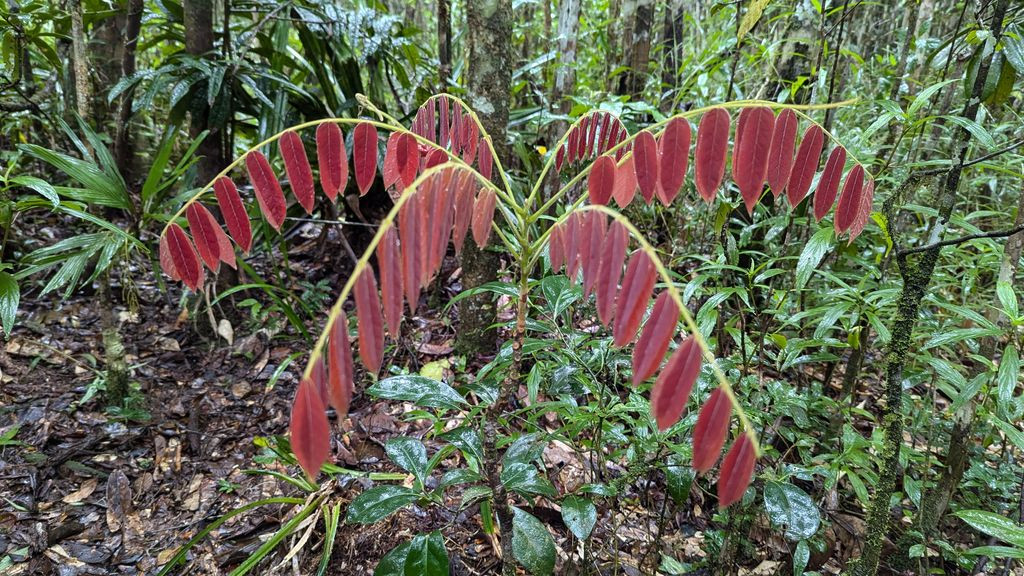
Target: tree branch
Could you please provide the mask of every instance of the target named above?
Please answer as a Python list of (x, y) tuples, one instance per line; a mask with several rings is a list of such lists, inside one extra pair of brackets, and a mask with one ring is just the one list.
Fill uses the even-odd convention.
[(951, 239), (945, 240), (922, 246), (901, 250), (897, 252), (897, 257), (904, 257), (911, 254), (919, 253), (947, 246), (956, 245), (975, 239), (994, 238), (1001, 238), (1011, 236), (1020, 232), (1024, 231), (1024, 224), (1011, 229), (985, 233), (973, 234)]

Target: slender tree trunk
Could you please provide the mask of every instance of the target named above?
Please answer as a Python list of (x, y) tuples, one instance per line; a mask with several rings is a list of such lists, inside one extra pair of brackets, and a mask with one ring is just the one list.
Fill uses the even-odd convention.
[(451, 39), (451, 16), (450, 12), (451, 0), (437, 0), (437, 31), (440, 91), (447, 91), (450, 84), (452, 72), (452, 65), (451, 52), (452, 48)]
[(642, 95), (648, 75), (648, 67), (650, 58), (651, 38), (651, 31), (653, 26), (654, 6), (653, 0), (637, 0), (632, 25), (629, 33), (625, 39), (628, 71), (621, 77), (618, 94), (629, 95), (634, 99), (639, 99)]
[[(673, 0), (665, 6), (663, 26), (663, 46), (664, 62), (662, 66), (662, 92), (668, 91), (671, 97), (664, 98), (665, 106), (670, 106), (674, 99), (676, 91), (678, 87), (680, 54), (683, 49), (683, 36), (682, 32), (684, 12), (682, 6), (682, 0)], [(661, 111), (668, 113), (673, 111), (668, 108)]]
[(83, 11), (81, 0), (67, 0), (67, 6), (69, 10), (71, 19), (73, 66), (77, 114), (86, 122), (91, 121), (92, 99), (92, 93), (89, 75), (88, 56), (83, 19)]
[[(190, 135), (195, 139), (203, 130), (210, 130), (198, 149), (199, 159), (198, 169), (200, 182), (205, 183), (213, 179), (224, 165), (221, 143), (221, 127), (209, 125), (210, 108), (204, 99), (199, 99), (199, 103), (191, 109)], [(199, 57), (210, 54), (214, 47), (213, 10), (213, 0), (183, 0), (186, 51), (190, 54)]]
[[(117, 114), (115, 142), (114, 146), (116, 163), (121, 174), (127, 182), (131, 182), (132, 162), (133, 156), (131, 152), (131, 127), (130, 122), (134, 91), (130, 89), (121, 95)], [(143, 0), (129, 0), (124, 35), (124, 46), (121, 64), (121, 78), (128, 78), (136, 73), (136, 51), (144, 7)], [(136, 204), (141, 206), (141, 201)]]
[[(513, 66), (512, 41), (512, 0), (482, 0), (466, 4), (468, 31), (467, 99), (469, 104), (478, 114), (484, 129), (491, 138), (499, 158), (508, 162), (506, 138), (511, 94), (511, 73)], [(498, 521), (503, 573), (511, 576), (515, 571), (512, 555), (512, 512), (504, 486), (500, 480), (500, 465), (496, 446), (497, 424), (496, 415), (485, 419), (484, 441), (485, 469)], [(496, 319), (494, 299), (491, 294), (481, 294), (462, 301), (459, 308), (460, 329), (457, 345), (465, 353), (474, 355), (494, 353), (496, 346), (496, 332), (488, 328)], [(477, 249), (473, 241), (466, 239), (462, 253), (463, 289), (470, 289), (496, 279), (499, 259), (495, 252)], [(505, 399), (500, 396), (489, 410), (492, 414)]]
[[(918, 519), (914, 525), (927, 539), (935, 534), (939, 524), (959, 486), (969, 462), (969, 451), (975, 430), (976, 403), (972, 397), (954, 415), (953, 426), (943, 469), (935, 489), (924, 493)], [(1024, 244), (1024, 231), (1009, 237), (1006, 241), (998, 278), (999, 282), (1013, 283)], [(996, 337), (987, 337), (980, 344), (978, 356), (994, 358), (998, 344)], [(1000, 300), (995, 296), (986, 316), (994, 325), (1004, 321)], [(1024, 191), (1018, 198), (1017, 214), (1012, 228), (1016, 228), (1024, 224)], [(978, 366), (970, 378), (974, 378), (986, 370), (985, 366)]]
[[(551, 98), (556, 109), (563, 114), (568, 113), (570, 106), (569, 102), (564, 100), (566, 96), (574, 93), (576, 77), (575, 71), (576, 67), (577, 43), (581, 4), (580, 0), (561, 0), (559, 7), (557, 35), (559, 57), (556, 67), (554, 88)], [(555, 123), (560, 124), (558, 134), (565, 130), (565, 123)]]
[[(902, 390), (903, 370), (909, 354), (913, 333), (921, 302), (929, 285), (941, 248), (935, 247), (922, 253), (916, 267), (907, 261), (907, 255), (897, 256), (903, 284), (891, 330), (892, 335), (886, 359), (886, 402), (879, 419), (884, 431), (881, 469), (869, 512), (865, 542), (860, 558), (849, 565), (846, 573), (855, 576), (874, 576), (878, 570), (884, 540), (890, 529), (889, 502), (899, 474), (899, 455), (903, 440)], [(933, 244), (941, 240), (948, 225), (958, 198), (957, 193), (971, 137), (967, 130), (960, 128), (955, 141), (958, 146), (953, 165), (941, 181), (937, 193), (937, 217), (931, 227), (928, 244)], [(976, 120), (982, 91), (991, 60), (980, 62), (978, 75), (962, 114), (964, 118)], [(993, 1), (992, 17), (989, 27), (996, 40), (1000, 38), (1008, 0)]]

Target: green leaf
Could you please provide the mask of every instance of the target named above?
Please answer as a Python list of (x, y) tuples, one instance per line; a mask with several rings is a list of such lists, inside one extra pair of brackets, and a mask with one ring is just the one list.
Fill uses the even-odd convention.
[(55, 207), (60, 204), (60, 199), (58, 194), (54, 187), (47, 182), (39, 178), (31, 176), (18, 176), (10, 179), (11, 182), (32, 190), (38, 193), (48, 200)]
[(810, 555), (809, 547), (806, 540), (801, 540), (797, 545), (793, 554), (793, 576), (801, 576), (809, 563)]
[(1011, 342), (1006, 347), (1000, 362), (996, 378), (998, 394), (999, 410), (1009, 420), (1015, 420), (1019, 413), (1019, 408), (1013, 396), (1020, 373), (1020, 363), (1015, 343)]
[(453, 388), (442, 382), (415, 375), (404, 375), (388, 378), (380, 381), (367, 389), (367, 393), (373, 396), (386, 399), (407, 401), (422, 407), (454, 409), (466, 403), (463, 397)]
[(667, 485), (669, 494), (676, 503), (681, 505), (685, 502), (689, 495), (695, 475), (692, 467), (683, 463), (678, 457), (670, 457), (665, 472), (667, 479)]
[(552, 574), (554, 569), (556, 552), (554, 542), (550, 534), (542, 523), (533, 516), (526, 512), (514, 507), (512, 546), (514, 556), (530, 573), (538, 576)]
[(785, 534), (788, 539), (795, 541), (805, 540), (812, 537), (817, 531), (820, 525), (820, 512), (809, 496), (802, 490), (792, 484), (772, 481), (767, 481), (764, 488), (764, 499), (765, 509), (773, 524), (786, 527)]
[(1024, 548), (1024, 527), (1020, 526), (1011, 520), (998, 514), (981, 510), (964, 510), (956, 512), (956, 515), (974, 528), (985, 534), (991, 536), (1020, 548)]
[(1010, 64), (1019, 73), (1024, 74), (1024, 37), (1019, 27), (1015, 24), (1010, 24), (1001, 39), (1004, 54), (1006, 59)]
[(1024, 450), (1024, 433), (1015, 426), (1011, 424), (993, 417), (992, 423), (1002, 431), (1010, 441), (1013, 444), (1020, 450)]
[(81, 190), (81, 200), (106, 206), (127, 210), (131, 204), (128, 194), (123, 185), (102, 172), (96, 164), (82, 160), (32, 144), (25, 144), (18, 146), (30, 155), (55, 167), (83, 186), (87, 190)]
[(415, 475), (421, 486), (425, 479), (425, 471), (427, 467), (427, 454), (423, 443), (419, 440), (407, 437), (397, 437), (388, 441), (385, 448), (390, 459), (403, 469)]
[(987, 130), (975, 121), (955, 115), (947, 115), (943, 117), (965, 129), (986, 148), (995, 148), (995, 143), (993, 138)]
[(579, 540), (586, 540), (589, 536), (596, 524), (597, 518), (596, 506), (588, 499), (573, 495), (568, 495), (562, 500), (561, 507), (561, 512), (563, 520), (566, 525)]
[(1024, 549), (1004, 546), (982, 546), (967, 550), (968, 554), (980, 556), (987, 556), (995, 558), (1009, 558), (1024, 559)]
[(0, 321), (6, 338), (10, 337), (20, 299), (20, 289), (18, 283), (12, 275), (6, 272), (0, 272)]
[(401, 508), (417, 500), (418, 494), (409, 488), (395, 485), (385, 485), (371, 488), (358, 495), (350, 504), (347, 513), (347, 522), (363, 524), (371, 524), (379, 521)]
[(449, 442), (460, 450), (472, 469), (478, 471), (483, 460), (483, 452), (482, 441), (477, 430), (468, 426), (461, 426), (450, 431), (440, 436), (443, 439)]
[(742, 40), (754, 27), (760, 19), (765, 8), (769, 5), (771, 0), (750, 0), (746, 10), (741, 20), (737, 34), (737, 40)]
[(959, 81), (959, 78), (954, 78), (928, 86), (919, 93), (908, 108), (908, 115), (913, 116), (920, 108), (926, 104), (935, 93), (951, 83)]
[(467, 488), (463, 493), (460, 505), (460, 509), (464, 509), (472, 503), (482, 498), (489, 497), (491, 493), (491, 491), (489, 487), (485, 485), (475, 485)]
[(831, 248), (834, 234), (832, 227), (822, 227), (808, 241), (800, 255), (796, 267), (796, 288), (801, 289), (805, 286), (813, 272), (817, 267), (826, 253)]
[(410, 543), (405, 560), (403, 571), (404, 576), (447, 576), (449, 572), (449, 562), (443, 538), (440, 532), (435, 530), (428, 535), (417, 535)]
[(540, 494), (555, 498), (557, 494), (547, 477), (540, 474), (532, 464), (516, 462), (503, 466), (501, 473), (501, 482), (509, 489), (525, 496), (532, 494)]
[(377, 565), (374, 572), (374, 576), (404, 576), (404, 569), (411, 545), (412, 541), (407, 541), (397, 545), (380, 560)]
[(1012, 285), (1008, 282), (1000, 281), (997, 284), (997, 294), (1005, 314), (1011, 319), (1015, 319), (1019, 316), (1018, 300)]
[(540, 282), (541, 293), (544, 297), (548, 313), (553, 317), (559, 317), (568, 307), (581, 298), (582, 292), (578, 287), (571, 284), (566, 276), (560, 274), (546, 277)]

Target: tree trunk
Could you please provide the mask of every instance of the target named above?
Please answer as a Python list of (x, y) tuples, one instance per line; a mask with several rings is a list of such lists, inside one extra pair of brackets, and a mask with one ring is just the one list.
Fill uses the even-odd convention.
[[(567, 96), (574, 93), (576, 77), (575, 70), (576, 66), (577, 44), (581, 4), (580, 0), (562, 0), (559, 5), (558, 24), (557, 32), (558, 38), (558, 63), (556, 67), (554, 88), (551, 99), (557, 110), (563, 114), (568, 113), (571, 104), (563, 99)], [(566, 128), (562, 122), (561, 129), (558, 134)]]
[(439, 86), (441, 91), (447, 91), (450, 84), (452, 72), (452, 67), (451, 52), (452, 48), (451, 39), (451, 23), (450, 4), (451, 0), (438, 0), (437, 5), (437, 33), (439, 68)]
[[(663, 98), (664, 106), (670, 106), (675, 100), (676, 90), (678, 86), (680, 54), (683, 49), (683, 26), (684, 12), (682, 6), (682, 0), (672, 0), (665, 8), (663, 27), (663, 44), (664, 62), (662, 68), (662, 76), (661, 80), (663, 93), (667, 92), (670, 97)], [(672, 109), (662, 109), (663, 113), (673, 113)]]
[[(220, 141), (222, 132), (220, 127), (209, 125), (209, 106), (205, 99), (198, 99), (191, 111), (190, 134), (195, 139), (203, 130), (210, 130), (198, 149), (200, 159), (198, 165), (198, 175), (200, 182), (204, 184), (212, 180), (224, 165)], [(183, 4), (186, 51), (190, 54), (198, 57), (212, 52), (214, 45), (213, 12), (213, 0), (184, 0)]]
[[(130, 144), (131, 140), (131, 128), (130, 121), (133, 102), (133, 90), (129, 89), (121, 95), (118, 109), (114, 147), (117, 166), (119, 171), (127, 182), (131, 182), (132, 163), (133, 157)], [(143, 0), (129, 0), (124, 35), (124, 45), (121, 64), (121, 78), (127, 78), (135, 74), (136, 68), (136, 51), (141, 25), (141, 21), (144, 9)]]
[(81, 0), (68, 0), (67, 5), (71, 18), (72, 44), (72, 54), (77, 114), (86, 122), (91, 121), (92, 94), (88, 66), (88, 58), (83, 19), (83, 11)]
[[(846, 573), (853, 576), (874, 576), (878, 570), (884, 540), (890, 529), (889, 503), (899, 472), (899, 455), (903, 440), (902, 390), (903, 370), (910, 351), (911, 342), (921, 302), (929, 284), (942, 247), (935, 246), (921, 254), (919, 263), (913, 267), (907, 260), (907, 256), (897, 254), (903, 285), (891, 331), (892, 335), (886, 359), (886, 403), (881, 412), (879, 421), (884, 428), (883, 461), (868, 516), (865, 542), (861, 557), (849, 565)], [(955, 141), (958, 146), (953, 165), (941, 181), (937, 193), (938, 215), (930, 230), (928, 245), (934, 244), (942, 239), (958, 198), (957, 192), (971, 137), (966, 129), (960, 128)], [(980, 63), (977, 77), (961, 117), (976, 121), (982, 91), (991, 60), (985, 60)], [(1008, 0), (996, 0), (993, 5), (990, 29), (996, 39), (1000, 38)]]
[(631, 31), (625, 36), (627, 72), (621, 77), (618, 93), (624, 95), (628, 95), (635, 100), (641, 98), (647, 80), (651, 43), (651, 32), (653, 25), (654, 5), (653, 0), (638, 0), (634, 10)]
[[(969, 462), (969, 452), (974, 435), (976, 404), (972, 397), (955, 413), (945, 465), (936, 488), (923, 494), (919, 518), (915, 525), (927, 539), (936, 533), (938, 526), (959, 486)], [(997, 281), (1013, 284), (1024, 244), (1024, 232), (1012, 235), (1007, 239)], [(999, 343), (995, 337), (987, 337), (981, 342), (978, 354), (983, 357), (994, 358)], [(998, 296), (995, 296), (986, 316), (995, 325), (1005, 320)], [(1024, 226), (1024, 190), (1018, 198), (1017, 213), (1013, 228)], [(972, 380), (987, 369), (979, 365), (971, 376)]]
[[(466, 4), (468, 30), (467, 101), (478, 115), (485, 131), (491, 137), (497, 156), (503, 160), (508, 160), (506, 138), (511, 94), (512, 50), (512, 0), (483, 0)], [(457, 344), (461, 352), (472, 356), (495, 353), (497, 332), (488, 328), (497, 320), (493, 295), (481, 294), (461, 301), (459, 311), (460, 329)], [(494, 418), (487, 418), (484, 437), (485, 467), (498, 521), (503, 569), (504, 574), (513, 575), (515, 570), (512, 560), (512, 513), (504, 487), (500, 480), (499, 461), (496, 448), (496, 423)], [(499, 260), (496, 252), (478, 249), (473, 241), (467, 238), (462, 253), (463, 289), (470, 289), (496, 279)], [(503, 401), (499, 397), (494, 406)]]

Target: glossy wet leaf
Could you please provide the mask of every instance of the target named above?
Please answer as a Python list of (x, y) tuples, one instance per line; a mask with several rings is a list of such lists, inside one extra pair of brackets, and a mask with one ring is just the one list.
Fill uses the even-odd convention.
[(358, 494), (349, 505), (346, 520), (347, 522), (361, 524), (372, 524), (382, 520), (399, 509), (414, 502), (418, 499), (418, 494), (409, 488), (395, 485), (375, 486)]
[(386, 399), (407, 401), (424, 408), (438, 408), (457, 409), (466, 402), (456, 390), (443, 382), (416, 375), (404, 375), (383, 379), (366, 390), (369, 395)]
[(556, 553), (554, 541), (544, 525), (532, 515), (518, 508), (513, 508), (513, 524), (512, 551), (516, 560), (534, 576), (542, 576), (552, 574), (554, 569)]
[(778, 527), (785, 527), (785, 537), (792, 541), (797, 541), (809, 539), (816, 534), (820, 526), (820, 514), (818, 508), (808, 494), (796, 486), (787, 482), (767, 481), (764, 485), (764, 503), (765, 511), (774, 525)]

